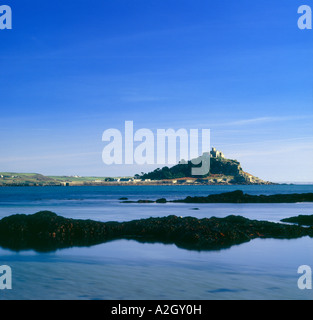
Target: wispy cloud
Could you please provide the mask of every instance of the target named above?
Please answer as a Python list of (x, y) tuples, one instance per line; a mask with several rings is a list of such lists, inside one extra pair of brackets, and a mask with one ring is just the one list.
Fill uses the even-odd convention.
[(240, 130), (239, 126), (240, 127), (246, 127), (259, 125), (263, 125), (268, 123), (298, 121), (305, 121), (305, 120), (309, 121), (313, 119), (313, 114), (300, 115), (284, 116), (267, 116), (251, 118), (241, 119), (237, 119), (232, 121), (228, 121), (223, 118), (225, 118), (225, 114), (220, 115), (215, 113), (214, 118), (210, 119), (210, 118), (205, 122), (201, 121), (201, 122), (197, 121), (192, 123), (192, 119), (189, 122), (190, 127), (203, 128), (208, 128), (213, 129), (215, 128), (222, 129), (226, 128), (228, 130), (234, 129), (235, 130)]
[(264, 156), (270, 156), (276, 154), (285, 154), (298, 152), (301, 150), (313, 150), (313, 136), (306, 136), (308, 137), (303, 137), (284, 139), (275, 139), (259, 141), (244, 143), (232, 144), (232, 147), (236, 147), (237, 152), (233, 153), (239, 158), (248, 157), (256, 157), (261, 155)]
[(241, 126), (242, 125), (251, 125), (262, 124), (272, 122), (277, 122), (292, 121), (308, 119), (312, 119), (313, 115), (303, 115), (301, 116), (273, 116), (261, 117), (246, 119), (238, 120), (231, 122), (227, 123), (227, 125), (237, 125)]

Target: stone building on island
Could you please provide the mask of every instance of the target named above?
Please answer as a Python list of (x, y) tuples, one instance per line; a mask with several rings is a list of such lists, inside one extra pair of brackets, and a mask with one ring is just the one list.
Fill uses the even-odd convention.
[(217, 148), (212, 148), (211, 152), (210, 153), (211, 158), (225, 158), (224, 154), (222, 154), (224, 153), (215, 149)]

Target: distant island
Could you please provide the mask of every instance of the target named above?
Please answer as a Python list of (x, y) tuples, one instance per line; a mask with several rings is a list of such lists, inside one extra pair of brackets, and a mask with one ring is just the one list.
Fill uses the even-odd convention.
[(221, 151), (216, 150), (216, 148), (212, 148), (210, 152), (210, 172), (206, 175), (200, 178), (197, 176), (192, 176), (192, 167), (196, 167), (192, 164), (193, 160), (187, 162), (183, 161), (176, 165), (170, 168), (166, 166), (161, 169), (159, 168), (152, 172), (140, 175), (135, 175), (135, 179), (138, 179), (152, 181), (170, 181), (174, 183), (201, 184), (272, 184), (271, 182), (265, 181), (246, 172), (242, 169), (241, 164), (237, 160), (227, 159)]
[(247, 185), (256, 184), (260, 185), (267, 184), (274, 184), (271, 182), (265, 181), (246, 172), (242, 169), (241, 164), (237, 160), (227, 159), (222, 152), (213, 148), (210, 152), (210, 172), (206, 175), (201, 177), (197, 176), (192, 176), (191, 172), (193, 167), (192, 160), (188, 161), (182, 161), (170, 168), (166, 166), (162, 168), (158, 168), (152, 172), (139, 174), (132, 177), (92, 177), (70, 176), (47, 176), (36, 173), (22, 173), (0, 172), (0, 186), (96, 186), (119, 185)]

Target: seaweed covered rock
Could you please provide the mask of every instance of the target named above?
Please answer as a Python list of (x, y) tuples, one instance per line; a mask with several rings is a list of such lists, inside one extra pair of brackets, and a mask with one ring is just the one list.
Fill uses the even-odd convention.
[(240, 216), (234, 216), (233, 215), (223, 218), (216, 218), (216, 217), (200, 219), (189, 217), (181, 218), (176, 216), (172, 216), (161, 218), (153, 218), (128, 222), (123, 225), (124, 234), (133, 239), (144, 241), (156, 241), (166, 243), (173, 243), (182, 248), (197, 250), (213, 250), (231, 247), (233, 245), (246, 242), (256, 238), (267, 238), (288, 239), (301, 237), (312, 233), (312, 229), (308, 229), (300, 227), (264, 221), (251, 220)]
[(169, 202), (176, 203), (285, 203), (308, 202), (313, 202), (313, 193), (291, 194), (284, 194), (262, 195), (252, 195), (244, 193), (242, 190), (237, 190), (235, 191), (217, 194), (213, 194), (206, 196), (188, 196), (183, 199), (171, 200), (167, 200), (164, 198), (159, 199), (155, 201), (149, 200), (125, 201), (122, 203), (165, 203)]
[(291, 194), (285, 194), (263, 195), (252, 195), (246, 194), (240, 190), (236, 190), (236, 191), (224, 193), (216, 194), (212, 194), (205, 197), (191, 197), (189, 196), (184, 199), (180, 200), (174, 200), (171, 202), (196, 203), (285, 203), (308, 202), (313, 202), (313, 193)]
[(313, 226), (313, 215), (299, 215), (295, 217), (286, 218), (281, 220), (282, 222), (293, 223), (300, 225), (311, 226)]
[(84, 245), (85, 246), (95, 244), (103, 241), (108, 234), (106, 224), (89, 220), (82, 220), (68, 219), (57, 215), (49, 211), (42, 211), (31, 215), (19, 214), (3, 218), (0, 222), (0, 242), (2, 246), (9, 247), (15, 249), (26, 249), (31, 248), (40, 251), (48, 251), (59, 248)]
[(126, 222), (100, 222), (89, 220), (82, 220), (65, 218), (48, 211), (44, 211), (31, 215), (19, 214), (4, 218), (0, 222), (0, 246), (14, 250), (21, 250), (32, 249), (38, 251), (52, 251), (58, 249), (75, 246), (89, 246), (116, 239), (131, 239), (143, 242), (157, 242), (174, 244), (182, 248), (193, 250), (217, 250), (230, 247), (256, 238), (274, 238), (287, 239), (313, 235), (313, 227), (308, 228), (280, 223), (252, 220), (239, 216), (230, 216), (223, 218), (216, 217), (200, 219), (189, 217), (182, 218), (172, 215), (167, 217), (143, 219)]

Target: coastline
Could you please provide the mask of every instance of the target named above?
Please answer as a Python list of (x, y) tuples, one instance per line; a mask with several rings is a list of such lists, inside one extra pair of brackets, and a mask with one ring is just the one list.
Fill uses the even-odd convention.
[[(73, 187), (78, 186), (76, 187), (93, 186), (180, 186), (184, 185), (193, 186), (215, 186), (213, 185), (221, 186), (225, 186), (230, 185), (228, 186), (243, 185), (279, 185), (281, 183), (275, 183), (271, 182), (267, 183), (225, 183), (221, 182), (215, 183), (207, 182), (209, 183), (199, 182), (173, 182), (169, 180), (156, 180), (158, 181), (140, 182), (75, 182), (53, 183), (16, 183), (0, 184), (0, 187)], [(289, 185), (293, 185), (293, 183), (288, 184), (282, 183), (281, 185)]]

